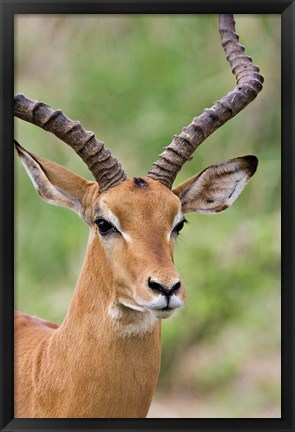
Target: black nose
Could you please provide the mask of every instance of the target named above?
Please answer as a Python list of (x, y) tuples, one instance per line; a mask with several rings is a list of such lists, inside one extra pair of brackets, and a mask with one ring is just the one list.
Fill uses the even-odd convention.
[(154, 291), (159, 292), (164, 295), (169, 296), (176, 292), (180, 288), (181, 284), (181, 282), (179, 281), (175, 283), (170, 287), (153, 280), (150, 277), (148, 280), (148, 286)]

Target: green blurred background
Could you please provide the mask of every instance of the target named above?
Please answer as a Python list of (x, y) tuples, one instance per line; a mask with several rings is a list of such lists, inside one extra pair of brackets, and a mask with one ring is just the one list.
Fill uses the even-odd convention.
[[(163, 349), (161, 373), (157, 390), (149, 415), (156, 417), (280, 417), (280, 131), (280, 15), (238, 15), (236, 21), (241, 43), (246, 46), (246, 51), (260, 67), (265, 79), (264, 90), (249, 107), (211, 136), (197, 151), (193, 160), (185, 165), (177, 179), (176, 184), (211, 164), (245, 154), (256, 154), (260, 161), (257, 173), (232, 208), (216, 216), (188, 214), (189, 223), (182, 232), (176, 247), (176, 265), (187, 287), (187, 301), (182, 311), (163, 323)], [(145, 175), (164, 146), (171, 142), (171, 138), (214, 101), (232, 90), (235, 84), (219, 41), (217, 15), (114, 15), (99, 16), (17, 15), (16, 20), (15, 47), (15, 91), (62, 109), (71, 119), (79, 119), (85, 128), (93, 131), (119, 159), (130, 176)], [(68, 307), (80, 269), (86, 245), (88, 230), (75, 214), (63, 208), (48, 205), (37, 196), (20, 162), (16, 160), (16, 309), (61, 323)], [(80, 175), (91, 178), (87, 168), (71, 149), (52, 135), (17, 119), (15, 136), (25, 148), (59, 163)]]

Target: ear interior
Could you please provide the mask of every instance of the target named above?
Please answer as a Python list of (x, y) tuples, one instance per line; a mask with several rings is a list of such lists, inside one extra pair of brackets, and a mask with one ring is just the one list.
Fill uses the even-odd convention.
[(72, 209), (81, 215), (83, 197), (88, 186), (93, 183), (73, 173), (59, 165), (44, 158), (32, 154), (27, 151), (17, 143), (15, 141), (15, 147), (22, 163), (30, 178), (36, 190), (42, 199), (52, 204), (64, 206)]
[(195, 212), (207, 214), (214, 214), (222, 211), (230, 207), (240, 194), (257, 169), (258, 159), (253, 155), (240, 157), (226, 161), (216, 165), (211, 166), (174, 188), (173, 191), (181, 200), (183, 212)]

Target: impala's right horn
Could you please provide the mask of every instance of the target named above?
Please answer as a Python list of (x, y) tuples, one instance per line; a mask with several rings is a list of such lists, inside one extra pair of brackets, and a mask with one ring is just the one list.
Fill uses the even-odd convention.
[(35, 101), (28, 98), (21, 94), (16, 94), (14, 101), (14, 115), (24, 120), (34, 124), (47, 131), (51, 132), (75, 150), (75, 151), (87, 165), (89, 169), (98, 183), (102, 192), (124, 181), (127, 177), (118, 160), (111, 155), (111, 150), (104, 148), (104, 142), (96, 139), (93, 132), (89, 132), (84, 129), (79, 121), (74, 121), (70, 119), (60, 110), (53, 111), (50, 107), (42, 102)]
[(192, 123), (185, 127), (179, 135), (175, 135), (170, 145), (166, 147), (152, 167), (148, 174), (149, 177), (159, 181), (171, 189), (176, 176), (185, 162), (191, 158), (191, 156), (196, 149), (205, 139), (226, 122), (237, 114), (251, 102), (255, 99), (257, 95), (262, 89), (263, 78), (259, 73), (259, 68), (252, 64), (252, 59), (244, 54), (244, 47), (239, 44), (239, 38), (235, 31), (235, 22), (232, 14), (221, 14), (219, 20), (219, 29), (221, 37), (221, 43), (226, 53), (227, 59), (236, 78), (237, 84), (236, 88), (221, 99), (215, 102), (210, 109), (205, 109), (201, 115), (193, 119)]

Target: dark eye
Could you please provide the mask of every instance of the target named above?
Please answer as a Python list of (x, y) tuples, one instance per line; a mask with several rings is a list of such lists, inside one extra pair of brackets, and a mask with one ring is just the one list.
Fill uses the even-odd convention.
[(107, 235), (113, 232), (118, 232), (116, 228), (114, 226), (104, 219), (99, 219), (94, 222), (97, 224), (99, 232), (102, 235)]
[(182, 221), (177, 225), (176, 226), (173, 230), (173, 232), (177, 234), (177, 236), (182, 229), (183, 229), (184, 225), (187, 221), (185, 219)]

